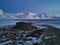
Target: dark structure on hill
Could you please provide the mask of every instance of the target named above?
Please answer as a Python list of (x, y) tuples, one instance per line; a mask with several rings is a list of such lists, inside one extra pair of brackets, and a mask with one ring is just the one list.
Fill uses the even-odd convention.
[(17, 25), (12, 28), (14, 29), (25, 30), (32, 30), (33, 28), (37, 28), (31, 25), (33, 24), (29, 23), (23, 22), (19, 22), (15, 24)]

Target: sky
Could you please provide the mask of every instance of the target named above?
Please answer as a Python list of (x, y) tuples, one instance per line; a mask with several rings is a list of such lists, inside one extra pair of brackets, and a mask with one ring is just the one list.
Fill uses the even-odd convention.
[(0, 0), (0, 9), (1, 9), (8, 13), (14, 13), (21, 12), (25, 13), (32, 12), (40, 13), (43, 12), (50, 13), (54, 13), (56, 15), (60, 16), (60, 0)]

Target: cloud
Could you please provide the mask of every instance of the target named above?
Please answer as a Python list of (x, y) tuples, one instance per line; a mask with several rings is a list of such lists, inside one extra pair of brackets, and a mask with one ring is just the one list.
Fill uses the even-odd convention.
[(1, 9), (0, 8), (0, 13), (1, 15), (4, 14), (3, 10)]
[(60, 17), (60, 13), (53, 13), (54, 16), (59, 17)]
[(16, 15), (24, 15), (24, 13), (16, 13)]
[(29, 12), (29, 13), (26, 17), (26, 19), (40, 19), (40, 17), (38, 17), (36, 13)]
[(1, 9), (0, 10), (0, 19), (19, 19), (13, 15), (15, 14), (10, 14), (5, 12)]
[[(11, 13), (7, 13), (3, 11), (2, 9), (0, 9), (0, 19), (4, 19), (5, 18), (5, 19), (47, 19), (51, 17), (54, 17), (54, 16), (52, 16), (53, 14), (49, 14), (47, 15), (47, 14), (41, 14), (41, 16), (39, 16), (36, 13), (30, 12), (28, 13), (28, 15), (25, 14), (23, 13), (13, 13), (12, 15)], [(59, 13), (58, 15), (60, 15)], [(55, 14), (54, 15), (55, 15)], [(57, 15), (57, 14), (56, 14)], [(50, 16), (49, 16), (50, 15)]]

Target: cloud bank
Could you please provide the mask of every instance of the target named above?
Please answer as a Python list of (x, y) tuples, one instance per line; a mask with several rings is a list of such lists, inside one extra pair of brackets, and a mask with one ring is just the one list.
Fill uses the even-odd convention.
[(43, 13), (38, 16), (36, 13), (30, 12), (29, 11), (28, 15), (23, 13), (15, 13), (11, 14), (7, 13), (0, 9), (0, 19), (50, 19), (51, 18), (47, 13)]
[(26, 17), (26, 19), (40, 19), (40, 17), (38, 17), (36, 13), (29, 12), (29, 13)]

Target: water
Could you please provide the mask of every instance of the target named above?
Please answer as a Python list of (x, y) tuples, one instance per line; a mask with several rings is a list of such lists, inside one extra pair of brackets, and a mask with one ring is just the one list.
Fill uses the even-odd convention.
[(8, 25), (16, 25), (16, 21), (17, 22), (23, 21), (21, 22), (25, 21), (23, 22), (29, 22), (38, 23), (36, 24), (41, 23), (50, 24), (55, 26), (55, 24), (58, 28), (58, 25), (60, 29), (60, 20), (48, 20), (50, 19), (46, 20), (23, 20), (17, 19), (19, 20), (15, 19), (0, 19), (0, 27), (2, 27)]
[(4, 19), (0, 20), (0, 27), (6, 26), (9, 25), (15, 25), (17, 21), (8, 19)]
[[(39, 21), (29, 21), (30, 22), (34, 22), (35, 25), (43, 24), (47, 24), (48, 26), (48, 24), (54, 26), (60, 27), (60, 20), (57, 20), (53, 21), (55, 20), (51, 21), (53, 20), (49, 21), (51, 20), (45, 21), (41, 21), (43, 20)], [(15, 25), (17, 21), (18, 22), (23, 21), (21, 20), (9, 19), (3, 19), (5, 20), (0, 20), (0, 26), (2, 27), (8, 25)], [(8, 40), (10, 41), (5, 42), (7, 41), (3, 42), (4, 43), (10, 43), (12, 41)], [(40, 42), (41, 41), (41, 37), (40, 37), (37, 42)], [(29, 43), (32, 44), (29, 42), (27, 42), (27, 45), (29, 45)], [(32, 40), (35, 42), (37, 40)], [(3, 45), (1, 42), (0, 45)], [(28, 21), (27, 19), (26, 22), (28, 22)], [(16, 44), (19, 45), (21, 44)], [(24, 21), (24, 22), (25, 22), (26, 21)], [(43, 36), (43, 35), (42, 34), (42, 36)]]

